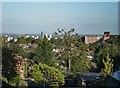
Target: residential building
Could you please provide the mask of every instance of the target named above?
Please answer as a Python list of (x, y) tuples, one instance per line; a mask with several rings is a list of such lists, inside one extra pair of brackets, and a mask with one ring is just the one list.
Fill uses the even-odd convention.
[(92, 44), (102, 42), (106, 42), (104, 41), (110, 38), (110, 32), (104, 32), (104, 35), (86, 35), (84, 38), (84, 39), (85, 44)]
[(85, 86), (83, 87), (88, 86), (86, 87), (90, 86), (95, 85), (93, 84), (99, 80), (99, 74), (97, 73), (78, 73), (77, 76), (77, 86), (82, 87), (80, 86)]

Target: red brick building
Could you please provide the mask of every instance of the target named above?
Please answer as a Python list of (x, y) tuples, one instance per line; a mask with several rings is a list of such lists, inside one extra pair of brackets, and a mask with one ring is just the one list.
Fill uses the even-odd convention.
[(85, 36), (85, 44), (91, 44), (99, 42), (106, 42), (104, 41), (110, 38), (110, 32), (104, 32), (104, 35), (91, 35)]

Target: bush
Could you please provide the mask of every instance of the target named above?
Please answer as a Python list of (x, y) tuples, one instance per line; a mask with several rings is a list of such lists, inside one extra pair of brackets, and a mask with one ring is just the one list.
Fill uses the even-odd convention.
[(58, 88), (59, 84), (56, 82), (50, 84), (51, 88)]
[(10, 81), (9, 79), (9, 84), (12, 86), (17, 86), (19, 84), (20, 80), (21, 80), (19, 76), (15, 76), (17, 77), (13, 77)]
[(28, 86), (27, 82), (23, 80), (21, 80), (18, 85), (20, 86), (24, 86), (24, 87)]
[(8, 83), (8, 81), (6, 77), (0, 77), (0, 79), (6, 83)]

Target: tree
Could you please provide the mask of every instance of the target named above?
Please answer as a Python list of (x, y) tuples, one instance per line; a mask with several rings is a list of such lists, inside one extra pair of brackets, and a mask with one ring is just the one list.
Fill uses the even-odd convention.
[(27, 43), (26, 38), (22, 37), (20, 39), (19, 37), (17, 43), (20, 44), (26, 44)]
[(113, 59), (112, 61), (110, 57), (109, 59), (109, 54), (107, 54), (106, 58), (104, 58), (102, 59), (104, 66), (103, 70), (102, 68), (102, 73), (100, 74), (100, 78), (98, 82), (98, 84), (103, 85), (101, 86), (105, 86), (105, 82), (106, 78), (110, 76), (111, 75), (111, 71), (113, 67)]
[(6, 47), (2, 47), (2, 76), (6, 77), (8, 80), (17, 75), (16, 70), (15, 72), (16, 60), (14, 60), (14, 58), (12, 54), (13, 54), (13, 50), (9, 49)]
[(24, 86), (25, 87), (26, 86), (27, 87), (28, 86), (27, 82), (23, 80), (22, 80), (18, 75), (14, 77), (9, 80), (5, 77), (2, 77), (2, 87), (5, 88), (10, 88), (15, 87), (19, 88), (20, 86), (20, 88)]
[(58, 32), (55, 33), (61, 36), (62, 34), (64, 38), (62, 40), (59, 44), (60, 45), (56, 45), (56, 47), (60, 49), (61, 48), (65, 49), (60, 53), (60, 57), (55, 58), (58, 60), (63, 60), (67, 62), (68, 64), (67, 63), (68, 68), (68, 72), (71, 72), (75, 74), (78, 72), (84, 72), (88, 71), (88, 62), (87, 64), (88, 60), (87, 62), (86, 49), (87, 49), (86, 45), (81, 42), (80, 37), (80, 36), (76, 34), (75, 36), (73, 33), (75, 30), (76, 29), (72, 29), (67, 32), (66, 32), (62, 29), (63, 30), (58, 29)]
[(53, 82), (57, 82), (63, 84), (64, 84), (64, 75), (61, 73), (63, 72), (61, 72), (57, 69), (53, 67), (47, 65), (43, 63), (44, 64), (41, 63), (39, 63), (32, 66), (32, 77), (33, 81), (34, 81), (38, 83), (39, 82), (43, 82), (44, 81), (48, 83), (49, 84), (51, 84)]
[(109, 43), (111, 42), (106, 42), (108, 43), (102, 43), (98, 45), (97, 46), (95, 49), (94, 54), (95, 52), (94, 56), (95, 54), (95, 59), (98, 67), (99, 73), (104, 66), (103, 63), (102, 58), (106, 58), (106, 57), (108, 53), (110, 57), (113, 61), (113, 65), (114, 63), (113, 69), (114, 71), (119, 70), (120, 64), (119, 66), (120, 62), (120, 58), (119, 60), (120, 56), (120, 51), (119, 53), (120, 49), (120, 45), (115, 42)]
[(94, 53), (95, 53), (94, 56), (95, 54), (95, 58), (97, 65), (99, 73), (104, 66), (102, 59), (103, 57), (105, 59), (107, 55), (110, 51), (110, 44), (104, 43), (100, 44), (99, 44), (95, 50)]
[(25, 38), (25, 39), (27, 43), (31, 43), (34, 39), (35, 38), (32, 38), (28, 37), (30, 38)]
[(104, 69), (101, 70), (108, 76), (112, 75), (110, 74), (111, 72), (111, 70), (113, 66), (113, 59), (111, 62), (111, 58), (110, 60), (109, 55), (108, 56), (107, 54), (106, 59), (103, 59)]
[(33, 53), (33, 60), (35, 61), (44, 63), (50, 66), (55, 66), (55, 61), (53, 56), (52, 49), (53, 49), (49, 41), (45, 38), (45, 39), (42, 40), (39, 44), (37, 48)]
[(15, 45), (11, 47), (14, 53), (16, 53), (21, 56), (24, 57), (26, 57), (27, 52), (25, 52), (25, 50), (21, 47), (17, 45)]
[(120, 56), (120, 45), (118, 44), (114, 44), (114, 42), (111, 46), (111, 49), (109, 53), (111, 59), (113, 59), (113, 65), (114, 63), (113, 69), (114, 71), (119, 70), (120, 66), (120, 58), (119, 60)]

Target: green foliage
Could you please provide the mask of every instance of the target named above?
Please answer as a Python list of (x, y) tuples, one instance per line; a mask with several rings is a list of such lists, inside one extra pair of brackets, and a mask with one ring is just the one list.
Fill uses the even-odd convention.
[(98, 69), (100, 72), (101, 70), (104, 66), (102, 59), (104, 58), (105, 59), (107, 55), (110, 51), (110, 45), (106, 43), (101, 43), (103, 44), (99, 44), (95, 50), (95, 58), (97, 63)]
[(79, 48), (75, 48), (75, 52), (74, 50), (73, 55), (71, 58), (71, 65), (72, 63), (71, 69), (74, 74), (76, 74), (78, 72), (87, 72), (89, 70), (89, 66), (88, 61), (86, 55), (86, 49), (84, 45), (80, 44), (80, 47)]
[(19, 44), (23, 44), (32, 43), (34, 39), (35, 38), (27, 37), (29, 38), (22, 37), (18, 38), (17, 44), (18, 43)]
[(58, 29), (58, 32), (55, 33), (59, 35), (64, 35), (64, 38), (60, 40), (62, 41), (57, 45), (55, 46), (58, 48), (63, 48), (64, 50), (60, 53), (60, 57), (56, 57), (57, 60), (62, 60), (67, 62), (68, 64), (67, 63), (68, 67), (68, 71), (73, 73), (76, 74), (78, 72), (84, 72), (88, 71), (88, 67), (89, 67), (86, 54), (86, 50), (87, 48), (85, 44), (81, 42), (80, 37), (80, 36), (76, 34), (76, 35), (72, 33), (76, 30), (74, 29), (72, 29), (67, 32), (66, 32), (62, 29), (63, 30)]
[(18, 86), (18, 85), (20, 81), (21, 80), (19, 76), (17, 76), (13, 77), (13, 78), (9, 80), (9, 84), (12, 86)]
[(108, 76), (112, 75), (109, 73), (111, 73), (111, 69), (113, 66), (113, 61), (111, 61), (111, 58), (110, 60), (109, 55), (107, 55), (106, 59), (103, 59), (104, 69), (101, 70)]
[(62, 83), (63, 85), (64, 81), (64, 75), (57, 69), (53, 67), (51, 67), (45, 64), (39, 63), (38, 65), (36, 64), (32, 66), (32, 79), (36, 82), (40, 82), (44, 81), (50, 84), (50, 83), (56, 81), (54, 82)]
[(96, 50), (100, 44), (96, 43), (94, 44), (89, 45), (89, 50), (92, 51), (96, 51)]
[(37, 43), (41, 42), (41, 39), (33, 39), (31, 42), (31, 44), (39, 44)]
[(15, 46), (15, 44), (12, 46), (10, 46), (14, 53), (16, 53), (24, 58), (30, 58), (31, 56), (31, 52), (28, 52), (20, 46), (16, 44)]
[(18, 46), (14, 46), (13, 49), (14, 53), (16, 53), (23, 57), (26, 57), (26, 53), (24, 49), (21, 47), (17, 45)]
[(23, 86), (21, 87), (25, 86), (23, 87), (28, 86), (27, 82), (23, 80), (18, 76), (16, 76), (14, 77), (9, 80), (5, 77), (2, 77), (2, 81), (4, 84), (2, 85), (6, 88), (7, 86), (8, 88), (11, 87), (9, 88), (14, 87), (20, 88), (18, 87)]
[(94, 53), (95, 53), (95, 57), (98, 67), (98, 69), (100, 72), (103, 67), (104, 67), (102, 59), (103, 57), (105, 59), (107, 55), (108, 53), (110, 57), (113, 61), (114, 66), (113, 67), (114, 70), (119, 70), (120, 64), (120, 58), (119, 60), (120, 56), (120, 51), (119, 53), (120, 49), (120, 45), (116, 44), (115, 42), (111, 43), (107, 42), (109, 43), (104, 43), (100, 44), (96, 47)]
[(19, 37), (17, 43), (20, 44), (26, 44), (27, 43), (26, 38), (22, 37), (20, 39)]
[(111, 71), (113, 67), (113, 60), (111, 60), (111, 57), (110, 59), (108, 53), (105, 59), (104, 57), (103, 60), (102, 59), (104, 66), (103, 70), (102, 68), (102, 73), (101, 71), (99, 82), (98, 80), (99, 85), (104, 86), (105, 85), (104, 81), (105, 83), (105, 79), (111, 75)]
[(120, 42), (120, 35), (112, 35), (111, 34), (110, 39), (106, 40), (107, 43), (112, 43), (113, 41), (114, 44), (118, 44), (119, 46)]
[(28, 86), (27, 82), (23, 80), (20, 80), (19, 84), (17, 85), (22, 88), (23, 86), (24, 88)]
[(8, 81), (6, 77), (1, 77), (0, 79), (6, 83), (8, 83)]
[(53, 44), (56, 48), (56, 46), (59, 47), (60, 47), (60, 42), (61, 44), (62, 40), (61, 38), (55, 39), (56, 38), (51, 38), (50, 43)]
[(9, 82), (6, 77), (2, 77), (1, 75), (1, 80), (0, 80), (2, 83), (2, 88), (12, 88), (12, 87), (9, 83)]
[(51, 66), (55, 66), (54, 62), (55, 64), (55, 61), (53, 56), (52, 49), (53, 49), (49, 41), (45, 38), (45, 39), (42, 40), (39, 44), (36, 50), (34, 51), (33, 56), (33, 60), (35, 61), (44, 63)]
[(27, 70), (28, 66), (26, 62), (25, 61), (24, 68), (25, 77), (27, 77), (28, 69)]
[(120, 56), (120, 45), (116, 44), (112, 44), (112, 49), (111, 47), (110, 56), (112, 60), (113, 58), (113, 62), (114, 66), (113, 65), (114, 70), (119, 70), (120, 66), (120, 58), (119, 60)]
[(2, 44), (4, 42), (2, 37), (0, 37), (0, 44)]
[(16, 66), (16, 60), (14, 60), (14, 58), (12, 54), (13, 54), (13, 51), (10, 49), (6, 47), (2, 47), (2, 69), (3, 73), (2, 71), (2, 76), (6, 77), (8, 80), (13, 77), (17, 75), (17, 74), (14, 67)]
[[(38, 65), (36, 64), (32, 66), (32, 77), (35, 82), (37, 82), (46, 81), (44, 77), (43, 78), (43, 73), (42, 73), (40, 68), (38, 67), (41, 67), (42, 69), (41, 64)], [(40, 65), (41, 66), (39, 66), (39, 65)]]

